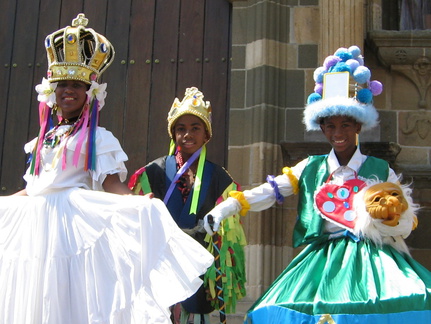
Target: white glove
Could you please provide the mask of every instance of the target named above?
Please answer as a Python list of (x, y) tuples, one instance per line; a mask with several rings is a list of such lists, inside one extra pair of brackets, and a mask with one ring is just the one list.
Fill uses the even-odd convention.
[[(217, 232), (219, 227), (222, 220), (232, 215), (236, 214), (240, 211), (242, 207), (238, 200), (232, 197), (229, 197), (224, 201), (213, 208), (208, 214), (204, 216), (204, 227), (208, 234), (213, 235), (213, 231)], [(210, 223), (209, 216), (213, 216), (212, 217), (213, 224)], [(211, 226), (212, 225), (212, 229)]]

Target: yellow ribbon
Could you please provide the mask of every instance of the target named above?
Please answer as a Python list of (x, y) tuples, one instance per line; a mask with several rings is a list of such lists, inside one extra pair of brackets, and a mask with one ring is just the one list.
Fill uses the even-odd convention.
[(237, 191), (232, 191), (228, 194), (232, 197), (238, 200), (242, 207), (242, 208), (239, 213), (241, 216), (245, 216), (249, 210), (250, 208), (250, 206), (247, 200), (245, 199), (244, 194), (243, 192)]
[(288, 177), (290, 182), (292, 186), (293, 192), (294, 194), (298, 194), (299, 190), (298, 184), (298, 180), (296, 176), (293, 173), (292, 169), (288, 167), (284, 167), (282, 170), (283, 173)]

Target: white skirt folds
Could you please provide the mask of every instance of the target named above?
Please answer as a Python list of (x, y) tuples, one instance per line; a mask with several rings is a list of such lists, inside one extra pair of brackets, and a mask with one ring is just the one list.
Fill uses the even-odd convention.
[(168, 307), (191, 296), (202, 283), (200, 277), (213, 262), (213, 256), (198, 243), (178, 228), (161, 200), (138, 196), (125, 196), (74, 188), (39, 196), (16, 196), (0, 197), (0, 323), (15, 324), (78, 324), (93, 323), (102, 324), (170, 323)]

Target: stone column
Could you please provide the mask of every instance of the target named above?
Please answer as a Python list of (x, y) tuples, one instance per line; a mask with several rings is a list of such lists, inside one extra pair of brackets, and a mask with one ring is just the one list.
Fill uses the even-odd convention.
[(365, 0), (321, 0), (320, 3), (320, 18), (321, 22), (320, 31), (320, 41), (319, 62), (323, 62), (322, 60), (327, 56), (332, 54), (337, 49), (341, 47), (348, 47), (352, 45), (356, 45), (363, 49), (365, 34)]
[[(268, 174), (280, 175), (283, 165), (280, 143), (284, 141), (304, 141), (304, 128), (302, 122), (302, 112), (307, 95), (311, 92), (314, 86), (312, 74), (317, 65), (319, 18), (318, 0), (296, 1), (276, 0), (266, 1), (250, 0), (233, 2), (232, 51), (231, 98), (229, 140), (229, 173), (242, 185), (242, 189), (248, 189), (264, 182)], [(284, 269), (296, 253), (292, 246), (292, 230), (296, 215), (296, 205), (295, 198), (290, 198), (281, 206), (277, 205), (261, 213), (249, 213), (243, 220), (248, 242), (246, 249), (247, 273), (247, 297), (255, 301), (264, 291)]]

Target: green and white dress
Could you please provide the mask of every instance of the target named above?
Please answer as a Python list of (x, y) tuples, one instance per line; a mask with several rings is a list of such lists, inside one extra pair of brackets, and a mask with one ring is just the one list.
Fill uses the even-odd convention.
[[(358, 148), (347, 166), (340, 166), (333, 151), (324, 156), (311, 156), (291, 169), (298, 182), (299, 196), (298, 217), (294, 232), (294, 247), (307, 244), (305, 248), (287, 267), (248, 311), (245, 323), (333, 323), (340, 324), (365, 323), (369, 324), (396, 323), (431, 323), (431, 273), (408, 254), (400, 251), (391, 245), (379, 245), (368, 239), (356, 236), (342, 224), (322, 217), (315, 202), (318, 192), (326, 181), (335, 187), (342, 188), (349, 180), (378, 178), (382, 181), (397, 182), (398, 178), (385, 161), (362, 155)], [(267, 183), (243, 193), (253, 211), (263, 210), (275, 203), (274, 187)], [(275, 178), (280, 194), (286, 196), (292, 194), (294, 189), (288, 176), (283, 174)], [(354, 208), (347, 199), (340, 208)]]

